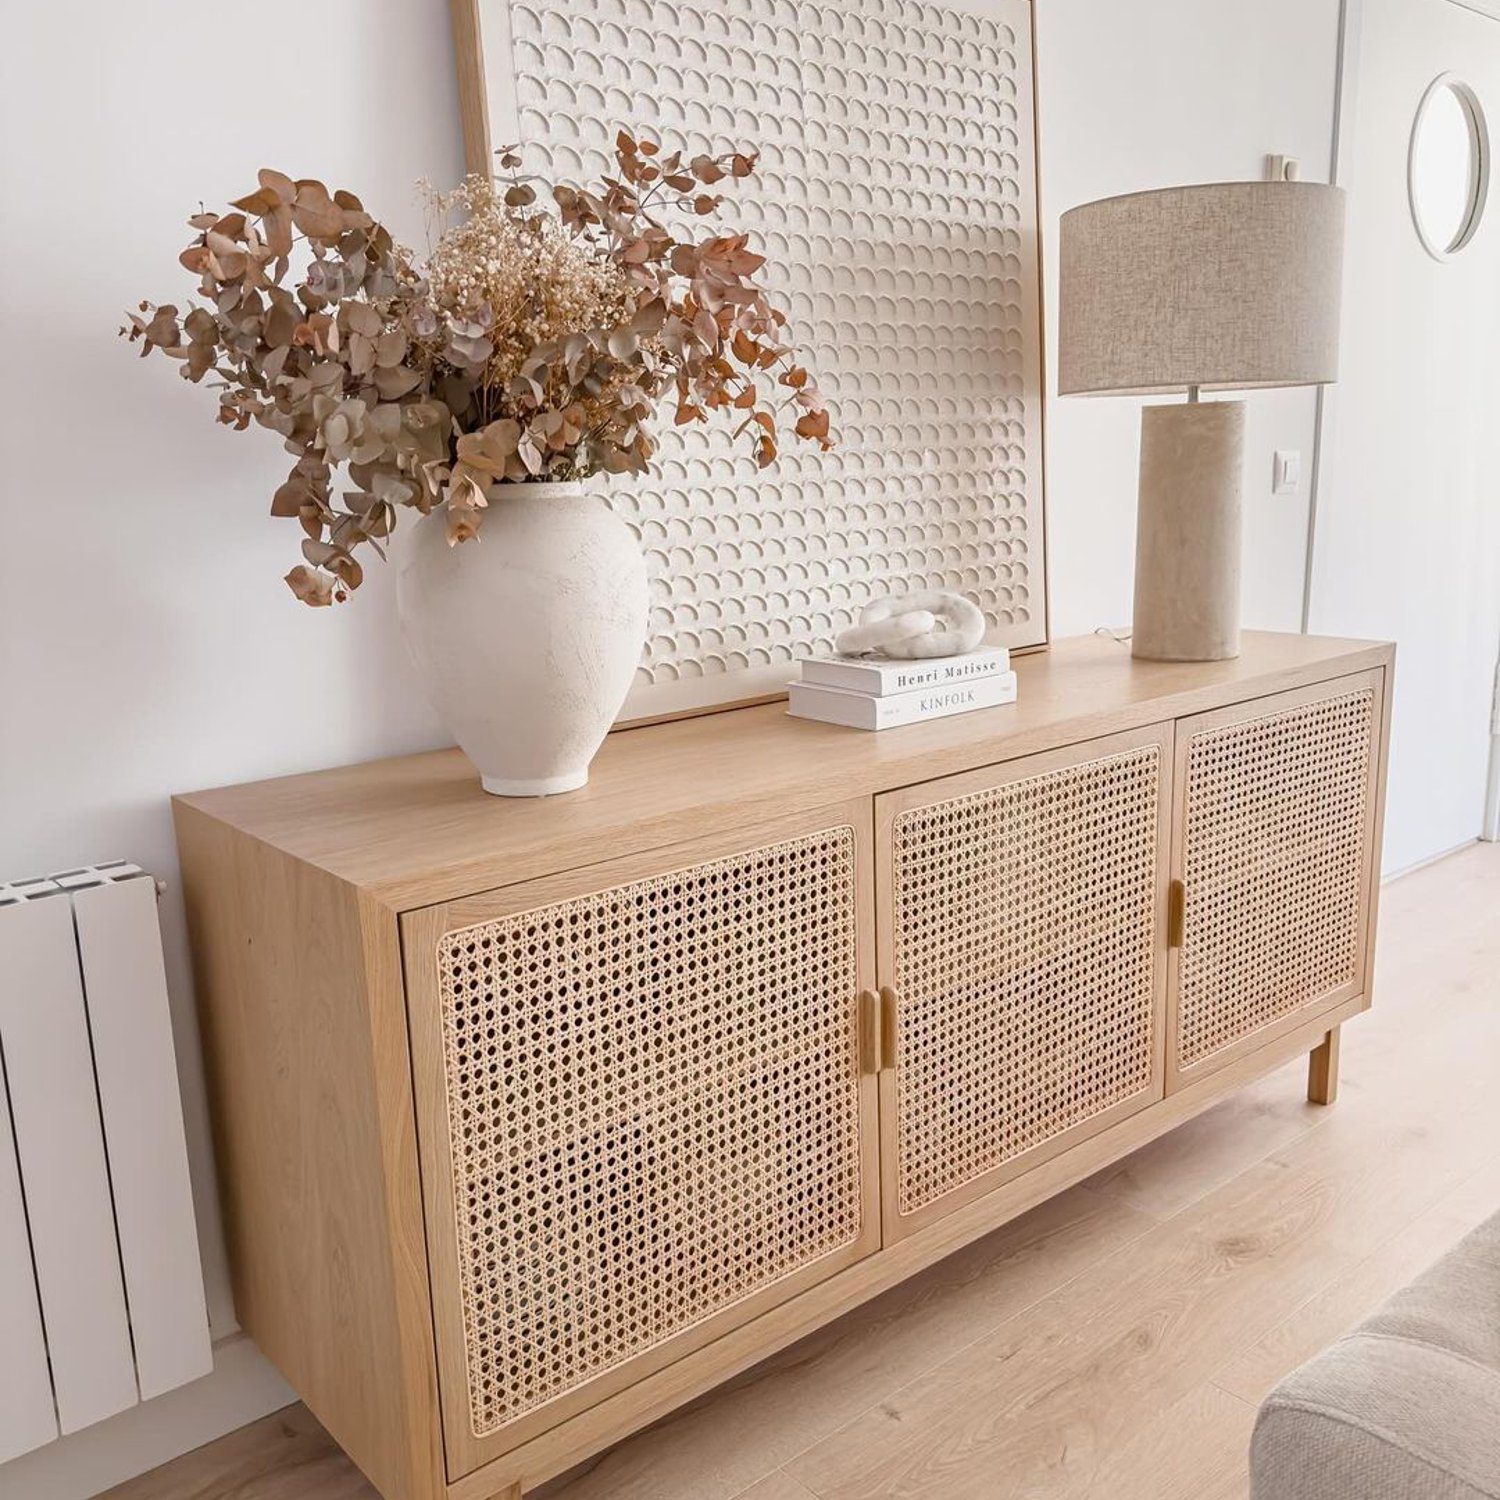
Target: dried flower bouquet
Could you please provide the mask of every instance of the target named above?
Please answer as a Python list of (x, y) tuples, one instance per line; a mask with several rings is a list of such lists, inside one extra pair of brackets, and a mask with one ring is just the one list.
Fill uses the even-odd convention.
[[(198, 234), (179, 259), (200, 278), (198, 306), (142, 304), (121, 333), (180, 361), (187, 380), (215, 379), (221, 421), (243, 431), (252, 421), (280, 433), (297, 461), (272, 500), (272, 513), (301, 522), (303, 561), (285, 579), (299, 599), (318, 606), (345, 599), (363, 578), (355, 549), (390, 536), (400, 507), (444, 509), (450, 544), (474, 537), (499, 485), (646, 470), (655, 446), (650, 423), (668, 402), (679, 425), (728, 409), (762, 467), (776, 457), (779, 409), (791, 406), (796, 436), (829, 447), (829, 419), (815, 384), (785, 339), (785, 319), (756, 277), (764, 262), (740, 233), (696, 238), (664, 222), (713, 214), (722, 200), (713, 185), (754, 172), (753, 155), (684, 158), (622, 132), (616, 140), (617, 173), (592, 192), (525, 173), (515, 147), (500, 153), (500, 177), (471, 176), (452, 194), (431, 194), (437, 233), (425, 272), (351, 194), (262, 169), (258, 187), (223, 214), (202, 211), (188, 221)], [(345, 468), (353, 486), (334, 500), (334, 470)]]

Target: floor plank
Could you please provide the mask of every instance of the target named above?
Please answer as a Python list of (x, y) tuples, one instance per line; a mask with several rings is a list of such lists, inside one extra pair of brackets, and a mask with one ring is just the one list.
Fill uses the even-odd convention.
[(789, 1470), (823, 1500), (940, 1495), (955, 1500), (1074, 1495), (1097, 1489), (1103, 1467), (1155, 1417), (1209, 1382), (1234, 1340), (1255, 1338), (1272, 1327), (1360, 1253), (1355, 1236), (1398, 1222), (1399, 1201), (1371, 1194), (1357, 1205), (1358, 1185), (1332, 1174), (1267, 1162), (1153, 1231), (1122, 1255), (1115, 1255), (788, 1464)]
[(691, 1495), (696, 1500), (725, 1500), (865, 1410), (1151, 1228), (1155, 1221), (1137, 1210), (1079, 1187), (1066, 1192), (760, 1365), (650, 1430), (537, 1493), (574, 1500), (646, 1500), (656, 1496)]
[[(1106, 1496), (1116, 1500), (1244, 1500), (1246, 1446), (1256, 1403), (1281, 1375), (1328, 1343), (1500, 1205), (1500, 922), (1500, 847), (1475, 846), (1385, 888), (1374, 1011), (1344, 1028), (1342, 1097), (1327, 1110), (1304, 1103), (1301, 1064), (1284, 1070), (540, 1491), (551, 1500), (1006, 1500)], [(304, 1409), (293, 1408), (111, 1493), (110, 1500), (375, 1500)]]
[(1107, 1454), (1084, 1488), (1074, 1488), (1072, 1495), (1112, 1500), (1227, 1500), (1248, 1490), (1248, 1449), (1256, 1408), (1213, 1385), (1202, 1385), (1151, 1418), (1135, 1433)]
[(295, 1405), (237, 1431), (162, 1468), (109, 1491), (106, 1500), (381, 1500), (377, 1493), (345, 1457), (304, 1406)]
[(813, 1495), (783, 1470), (778, 1470), (739, 1496), (736, 1500), (817, 1500)]
[(1500, 1203), (1500, 1159), (1499, 1155), (1451, 1191), (1346, 1274), (1333, 1280), (1263, 1337), (1234, 1356), (1215, 1376), (1216, 1385), (1248, 1402), (1258, 1404), (1284, 1376), (1343, 1336), (1468, 1232), (1489, 1217)]
[(1322, 1108), (1307, 1101), (1295, 1078), (1306, 1070), (1301, 1060), (1259, 1081), (1088, 1179), (1087, 1186), (1160, 1218), (1170, 1217), (1321, 1122)]

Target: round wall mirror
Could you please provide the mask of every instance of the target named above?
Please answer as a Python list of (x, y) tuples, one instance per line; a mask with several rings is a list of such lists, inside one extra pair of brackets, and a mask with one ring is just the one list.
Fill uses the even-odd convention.
[(1447, 259), (1465, 248), (1478, 230), (1485, 210), (1490, 172), (1490, 142), (1484, 110), (1473, 88), (1452, 74), (1437, 77), (1423, 96), (1413, 129), (1409, 162), (1409, 191), (1413, 217), (1423, 245), (1438, 259)]

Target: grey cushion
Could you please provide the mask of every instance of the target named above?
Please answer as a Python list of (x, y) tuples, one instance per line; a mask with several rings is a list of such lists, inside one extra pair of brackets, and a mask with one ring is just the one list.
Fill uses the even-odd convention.
[(1499, 1214), (1469, 1236), (1359, 1328), (1283, 1381), (1261, 1408), (1251, 1443), (1252, 1500), (1500, 1500), (1500, 1218)]

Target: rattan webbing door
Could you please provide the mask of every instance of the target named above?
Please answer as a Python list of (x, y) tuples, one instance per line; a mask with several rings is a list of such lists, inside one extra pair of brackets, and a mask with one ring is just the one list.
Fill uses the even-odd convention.
[(1369, 928), (1377, 830), (1384, 674), (1377, 670), (1180, 721), (1178, 733), (1174, 874), (1182, 883), (1181, 942), (1173, 952), (1168, 1088), (1231, 1061), (1366, 989)]
[(1171, 725), (1162, 725), (1024, 759), (878, 798), (876, 855), (879, 969), (895, 1056), (881, 1074), (883, 1213), (887, 1238), (911, 1232), (1162, 1097)]
[(868, 801), (769, 826), (746, 848), (713, 841), (655, 852), (408, 915), (403, 923), (442, 1401), (450, 1474), (458, 1475), (858, 1259), (878, 1245), (877, 1085), (860, 1045), (861, 993), (873, 985)]

